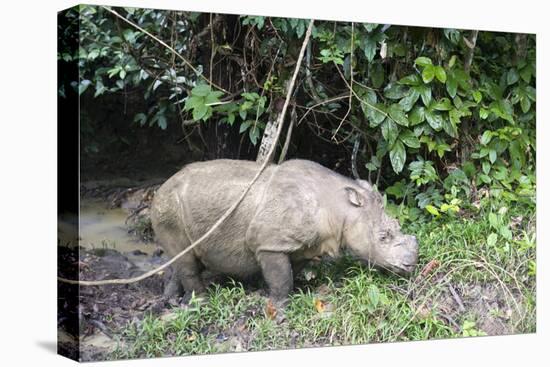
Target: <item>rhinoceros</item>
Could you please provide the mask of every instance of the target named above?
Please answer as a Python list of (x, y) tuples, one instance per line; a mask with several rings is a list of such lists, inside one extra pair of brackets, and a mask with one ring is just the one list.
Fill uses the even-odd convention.
[[(173, 264), (172, 278), (165, 287), (165, 295), (201, 293), (205, 290), (199, 273), (204, 269), (242, 279), (261, 273), (269, 289), (269, 297), (278, 304), (284, 303), (293, 288), (293, 270), (308, 260), (325, 255), (336, 258), (345, 251), (365, 263), (404, 275), (411, 273), (417, 263), (418, 245), (415, 237), (401, 233), (399, 223), (385, 214), (381, 195), (365, 181), (348, 178), (312, 161), (295, 159), (277, 165), (269, 165), (231, 216), (203, 242)], [(260, 168), (260, 164), (251, 161), (222, 159), (188, 164), (164, 183), (157, 191), (151, 205), (152, 226), (158, 242), (170, 256), (175, 256), (208, 231), (212, 226), (242, 194)]]

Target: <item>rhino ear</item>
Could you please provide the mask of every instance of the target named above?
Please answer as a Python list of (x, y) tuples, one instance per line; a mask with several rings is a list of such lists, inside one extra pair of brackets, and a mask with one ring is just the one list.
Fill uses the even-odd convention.
[(345, 189), (347, 193), (349, 202), (353, 205), (357, 207), (362, 207), (364, 204), (365, 198), (355, 189), (351, 187), (346, 187)]

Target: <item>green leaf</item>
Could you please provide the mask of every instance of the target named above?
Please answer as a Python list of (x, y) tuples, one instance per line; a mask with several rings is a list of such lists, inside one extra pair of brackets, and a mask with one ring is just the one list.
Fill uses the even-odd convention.
[(525, 96), (523, 96), (520, 100), (520, 105), (523, 113), (527, 113), (530, 110), (531, 106), (531, 102), (529, 98)]
[(451, 98), (454, 98), (456, 96), (458, 84), (455, 78), (450, 74), (447, 79), (446, 84), (446, 88), (447, 92)]
[(493, 247), (495, 246), (498, 239), (498, 237), (496, 233), (491, 233), (487, 238), (487, 244), (489, 247)]
[(532, 71), (530, 66), (527, 66), (522, 69), (521, 69), (519, 73), (521, 77), (526, 83), (530, 83), (532, 75)]
[(430, 87), (425, 85), (421, 85), (423, 86), (420, 86), (412, 87), (419, 92), (423, 102), (426, 107), (429, 106), (432, 100), (432, 92)]
[(453, 122), (450, 117), (447, 119), (443, 118), (442, 123), (443, 130), (450, 136), (454, 138), (456, 138), (458, 135), (457, 127), (456, 126)]
[(260, 134), (259, 129), (257, 126), (255, 126), (250, 129), (249, 130), (249, 137), (253, 145), (256, 145)]
[(482, 135), (480, 141), (481, 145), (485, 145), (489, 144), (493, 136), (493, 132), (489, 130), (486, 130)]
[(242, 123), (241, 124), (239, 128), (239, 133), (243, 133), (245, 131), (250, 127), (251, 123), (250, 121), (246, 121)]
[(409, 130), (403, 130), (399, 135), (399, 140), (400, 140), (407, 146), (411, 148), (418, 148), (420, 147), (420, 143), (419, 139), (415, 136), (413, 132)]
[(482, 164), (482, 171), (487, 175), (488, 175), (491, 169), (491, 164), (487, 161), (483, 161)]
[(211, 88), (209, 85), (205, 84), (200, 84), (198, 85), (192, 89), (191, 94), (194, 96), (200, 96), (205, 97), (211, 92)]
[(476, 103), (480, 103), (482, 99), (482, 95), (480, 91), (478, 90), (472, 92), (472, 96), (474, 100)]
[(91, 81), (89, 80), (85, 79), (81, 81), (79, 85), (78, 90), (79, 95), (83, 94), (91, 84)]
[(399, 129), (398, 127), (392, 119), (386, 118), (384, 122), (382, 123), (381, 128), (382, 134), (389, 146), (392, 146), (396, 140), (399, 133)]
[(429, 125), (435, 130), (438, 131), (442, 129), (443, 122), (443, 118), (442, 117), (439, 113), (432, 111), (427, 111), (425, 115)]
[(413, 108), (411, 112), (409, 114), (409, 118), (410, 126), (414, 126), (419, 124), (423, 122), (425, 119), (425, 108), (420, 106), (418, 106)]
[(383, 66), (379, 63), (375, 65), (373, 70), (371, 74), (371, 78), (373, 85), (373, 87), (377, 89), (381, 87), (384, 81), (384, 70)]
[(140, 113), (136, 114), (133, 121), (136, 122), (140, 122), (138, 123), (142, 126), (146, 123), (147, 117), (144, 113)]
[(444, 97), (433, 104), (431, 107), (436, 110), (441, 111), (448, 111), (452, 109), (452, 104), (450, 100), (448, 98)]
[(420, 93), (415, 89), (411, 88), (406, 96), (400, 100), (399, 104), (405, 112), (406, 112), (410, 111), (419, 98), (420, 97)]
[(396, 83), (389, 83), (384, 89), (384, 96), (390, 99), (400, 99), (407, 95), (408, 91), (407, 88), (402, 85), (400, 85)]
[(422, 78), (424, 82), (424, 83), (428, 83), (432, 81), (434, 79), (435, 75), (435, 69), (433, 65), (428, 65), (423, 69), (422, 74)]
[(440, 216), (439, 210), (435, 207), (431, 205), (426, 205), (425, 208), (429, 213), (436, 217)]
[(435, 66), (434, 68), (434, 72), (435, 76), (441, 83), (445, 83), (447, 79), (447, 76), (445, 71), (443, 67), (441, 66)]
[(165, 130), (167, 127), (167, 120), (164, 114), (162, 114), (158, 116), (157, 123), (159, 127), (163, 130)]
[(516, 69), (514, 68), (513, 68), (509, 70), (507, 74), (507, 84), (510, 85), (515, 84), (519, 79), (519, 75)]
[(430, 58), (421, 56), (422, 57), (418, 57), (415, 61), (415, 64), (418, 65), (422, 67), (426, 67), (427, 66), (432, 65), (432, 62)]
[(369, 62), (372, 62), (376, 54), (377, 47), (377, 43), (374, 37), (368, 36), (368, 35), (364, 37), (363, 46), (365, 56)]
[(398, 83), (403, 85), (416, 86), (421, 85), (421, 80), (418, 74), (413, 74), (406, 76), (401, 79), (400, 79)]
[(401, 141), (397, 140), (390, 151), (390, 159), (394, 172), (398, 174), (402, 171), (406, 160), (406, 153), (404, 145)]
[(369, 285), (367, 293), (368, 293), (368, 298), (371, 305), (375, 308), (378, 306), (380, 299), (380, 293), (377, 286), (373, 284)]
[(408, 126), (408, 120), (405, 113), (402, 109), (401, 105), (399, 104), (393, 104), (389, 107), (388, 112), (391, 118), (397, 123), (403, 126)]
[(494, 163), (496, 160), (497, 156), (497, 152), (494, 150), (490, 150), (489, 153), (489, 161), (490, 159), (491, 163)]
[(207, 114), (208, 110), (209, 107), (204, 104), (200, 104), (194, 107), (192, 115), (194, 121), (198, 121), (204, 117)]

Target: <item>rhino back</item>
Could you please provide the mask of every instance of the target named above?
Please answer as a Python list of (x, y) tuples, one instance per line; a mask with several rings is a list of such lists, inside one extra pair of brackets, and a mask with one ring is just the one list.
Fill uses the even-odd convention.
[[(229, 160), (215, 160), (189, 164), (166, 182), (157, 192), (154, 211), (163, 211), (161, 223), (156, 225), (153, 220), (155, 232), (167, 229), (185, 233), (189, 241), (183, 241), (180, 251), (209, 230), (212, 226), (234, 203), (248, 186), (260, 167), (257, 163), (249, 161)], [(237, 276), (246, 276), (258, 270), (253, 254), (245, 247), (245, 234), (264, 192), (266, 182), (271, 176), (272, 167), (267, 167), (232, 215), (225, 221), (200, 245), (193, 250), (206, 267), (220, 272)]]

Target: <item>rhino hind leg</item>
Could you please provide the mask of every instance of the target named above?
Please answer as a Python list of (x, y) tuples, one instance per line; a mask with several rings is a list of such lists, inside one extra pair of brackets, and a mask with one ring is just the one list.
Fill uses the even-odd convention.
[(258, 253), (258, 258), (262, 271), (263, 277), (269, 288), (269, 297), (277, 307), (284, 307), (287, 303), (289, 294), (292, 290), (293, 286), (293, 275), (292, 266), (288, 255), (284, 253), (271, 252), (267, 251), (262, 251)]

